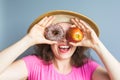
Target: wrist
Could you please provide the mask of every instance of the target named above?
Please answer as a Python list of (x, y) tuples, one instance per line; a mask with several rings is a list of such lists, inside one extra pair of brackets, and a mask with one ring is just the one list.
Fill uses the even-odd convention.
[(26, 42), (27, 42), (29, 46), (31, 46), (35, 45), (35, 41), (31, 36), (30, 37), (28, 33), (24, 38)]
[(101, 41), (99, 40), (95, 42), (92, 48), (92, 49), (96, 51), (100, 50), (100, 47), (101, 49), (103, 45)]

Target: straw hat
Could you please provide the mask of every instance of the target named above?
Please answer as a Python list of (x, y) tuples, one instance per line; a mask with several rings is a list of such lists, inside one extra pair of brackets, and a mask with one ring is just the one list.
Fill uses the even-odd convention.
[(33, 22), (30, 26), (28, 30), (29, 33), (29, 30), (43, 18), (46, 16), (51, 16), (51, 15), (56, 17), (54, 21), (53, 20), (53, 24), (61, 22), (69, 22), (70, 20), (70, 18), (76, 18), (77, 16), (77, 18), (82, 20), (89, 24), (92, 29), (96, 32), (97, 36), (99, 36), (99, 29), (97, 25), (89, 18), (84, 15), (81, 14), (76, 12), (65, 10), (56, 10), (52, 11), (45, 13), (42, 15), (41, 15), (33, 21)]

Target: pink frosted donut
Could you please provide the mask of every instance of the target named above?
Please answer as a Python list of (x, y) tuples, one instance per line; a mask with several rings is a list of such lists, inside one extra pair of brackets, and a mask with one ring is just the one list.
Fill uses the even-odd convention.
[(52, 25), (48, 26), (45, 30), (45, 35), (46, 39), (48, 39), (54, 41), (58, 41), (64, 38), (64, 32), (63, 28), (59, 25)]

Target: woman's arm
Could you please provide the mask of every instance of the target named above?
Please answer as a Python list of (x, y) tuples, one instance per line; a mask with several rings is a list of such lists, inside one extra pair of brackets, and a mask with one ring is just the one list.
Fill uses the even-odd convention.
[(108, 50), (99, 39), (94, 31), (88, 24), (81, 20), (79, 20), (75, 18), (76, 19), (71, 19), (72, 22), (83, 31), (84, 37), (82, 41), (77, 43), (71, 43), (72, 45), (77, 46), (83, 46), (91, 48), (95, 51), (100, 58), (103, 63), (105, 67), (105, 69), (104, 69), (101, 67), (97, 68), (93, 75), (93, 80), (120, 80), (120, 75), (119, 77), (120, 69), (120, 64), (112, 55)]
[(0, 52), (0, 73), (2, 73), (2, 71), (6, 69), (13, 61), (27, 49), (31, 46), (33, 45), (32, 40), (27, 34), (26, 36), (16, 43), (11, 46)]
[(7, 68), (4, 70), (5, 71), (1, 73), (0, 76), (0, 80), (27, 80), (28, 75), (28, 71), (25, 63), (23, 60), (19, 60), (13, 63)]
[[(107, 71), (107, 72), (109, 75), (111, 79), (112, 80), (120, 80), (120, 75), (119, 77), (120, 71), (120, 63), (115, 59), (116, 58), (112, 56), (112, 54), (107, 50), (109, 49), (105, 49), (107, 48), (101, 43), (103, 42), (99, 41), (98, 42), (95, 46), (94, 44), (93, 50), (95, 50), (98, 55), (103, 63)], [(98, 68), (98, 70), (99, 70), (99, 69)]]
[(47, 44), (51, 44), (55, 43), (54, 41), (50, 41), (46, 39), (45, 39), (44, 35), (44, 31), (46, 27), (50, 25), (54, 19), (54, 17), (50, 16), (48, 17), (46, 17), (42, 19), (42, 20), (32, 27), (28, 34), (20, 40), (11, 46), (7, 48), (0, 52), (0, 74), (8, 67), (9, 67), (10, 64), (13, 63), (14, 60), (26, 50), (30, 47), (36, 44), (43, 44), (43, 43)]

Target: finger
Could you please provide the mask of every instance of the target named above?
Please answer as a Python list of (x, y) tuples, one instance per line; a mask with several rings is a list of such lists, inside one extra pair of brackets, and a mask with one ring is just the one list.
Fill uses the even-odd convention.
[(70, 42), (68, 43), (73, 46), (77, 46), (76, 43)]
[(58, 44), (56, 43), (58, 42), (54, 41), (47, 40), (47, 43), (50, 44)]
[(92, 29), (87, 23), (82, 20), (80, 20), (81, 24), (84, 25), (85, 28), (88, 29), (92, 30)]
[(44, 29), (42, 26), (41, 28), (39, 24), (36, 24), (35, 27), (39, 30)]
[(43, 22), (44, 24), (44, 22), (47, 18), (47, 16), (45, 17), (37, 23), (40, 25), (42, 25)]
[(83, 31), (85, 31), (85, 26), (79, 21), (81, 20), (78, 20), (77, 18), (75, 19), (77, 23), (79, 28)]
[(78, 46), (77, 43), (69, 42), (70, 45), (74, 46)]
[(77, 26), (78, 26), (77, 21), (76, 23), (75, 18), (72, 18), (71, 21), (73, 23)]
[(81, 28), (82, 26), (80, 22), (76, 17), (74, 20), (77, 26), (77, 27)]
[(75, 25), (83, 31), (85, 30), (84, 25), (81, 24), (79, 19), (75, 18), (73, 19), (71, 19)]
[(43, 22), (42, 26), (46, 27), (47, 23), (54, 17), (50, 16)]
[(72, 27), (76, 27), (76, 25), (71, 25), (73, 26), (69, 26)]
[(83, 45), (79, 42), (75, 43), (71, 42), (69, 42), (70, 45), (76, 46), (80, 46)]
[(52, 23), (55, 18), (56, 17), (52, 16), (47, 23), (46, 26), (47, 27)]

